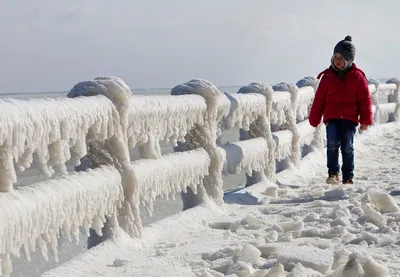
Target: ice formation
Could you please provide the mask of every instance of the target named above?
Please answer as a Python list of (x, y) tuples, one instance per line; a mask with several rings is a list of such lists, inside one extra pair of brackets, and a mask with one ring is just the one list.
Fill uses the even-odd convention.
[(291, 131), (287, 130), (281, 130), (283, 131), (274, 132), (273, 135), (276, 145), (276, 159), (279, 161), (283, 160), (289, 157), (292, 153), (292, 145), (293, 135)]
[(266, 140), (263, 138), (256, 138), (238, 142), (230, 143), (220, 146), (225, 154), (224, 169), (224, 174), (237, 174), (243, 170), (247, 173), (251, 175), (253, 170), (256, 171), (263, 171), (267, 166), (268, 162), (268, 146)]
[(275, 182), (275, 152), (276, 146), (271, 133), (271, 120), (270, 122), (272, 108), (273, 94), (274, 93), (272, 87), (266, 84), (262, 83), (258, 83), (254, 82), (240, 88), (238, 94), (258, 93), (264, 96), (266, 100), (265, 104), (266, 106), (265, 111), (265, 115), (262, 115), (250, 126), (248, 134), (249, 138), (261, 137), (265, 139), (267, 143), (268, 147), (268, 164), (264, 171), (264, 174), (260, 174), (261, 176), (265, 175), (266, 178), (274, 182)]
[(126, 133), (127, 128), (128, 124), (128, 120), (130, 109), (129, 110), (130, 101), (132, 97), (132, 93), (129, 88), (124, 81), (117, 77), (111, 76), (107, 76), (105, 77), (97, 77), (92, 81), (87, 81), (81, 82), (75, 85), (70, 91), (67, 95), (69, 98), (73, 98), (81, 96), (85, 96), (104, 95), (113, 102), (119, 112), (120, 122), (124, 136), (123, 137), (125, 141), (127, 140)]
[(291, 96), (289, 92), (283, 91), (279, 91), (281, 92), (273, 92), (272, 99), (272, 106), (271, 110), (270, 117), (271, 124), (280, 125), (284, 124), (286, 121), (286, 113), (291, 110)]
[(309, 112), (314, 99), (315, 92), (313, 88), (309, 86), (298, 89), (300, 90), (299, 91), (299, 96), (297, 112), (297, 121), (302, 121), (308, 118)]
[(163, 197), (167, 199), (171, 195), (173, 198), (175, 193), (183, 191), (186, 192), (186, 187), (190, 186), (195, 193), (197, 192), (197, 186), (201, 184), (204, 177), (208, 175), (208, 171), (210, 164), (210, 159), (208, 153), (202, 148), (180, 153), (175, 153), (167, 155), (159, 159), (142, 159), (132, 163), (133, 170), (136, 178), (140, 197), (140, 201), (147, 211), (151, 214), (153, 210), (153, 202), (159, 197)]
[(290, 107), (285, 111), (285, 115), (286, 129), (290, 130), (292, 134), (292, 140), (290, 160), (292, 164), (298, 167), (300, 160), (300, 146), (299, 144), (300, 136), (297, 129), (296, 122), (297, 115), (298, 111), (297, 110), (299, 106), (299, 89), (295, 85), (287, 83), (280, 83), (272, 87), (276, 93), (290, 93), (290, 99), (291, 103)]
[(250, 94), (250, 93), (245, 94), (241, 93), (225, 93), (225, 95), (230, 101), (230, 105), (229, 114), (225, 117), (224, 122), (224, 129), (229, 129), (233, 127), (238, 127), (248, 131), (250, 127), (250, 124), (254, 122), (258, 117), (266, 115), (266, 99), (263, 95), (255, 93)]
[(223, 193), (222, 187), (223, 183), (221, 178), (223, 162), (222, 157), (216, 145), (218, 130), (218, 118), (222, 118), (219, 112), (219, 103), (223, 100), (223, 95), (210, 81), (199, 79), (195, 79), (175, 87), (171, 91), (171, 95), (177, 95), (196, 94), (202, 96), (205, 100), (207, 107), (203, 126), (197, 126), (198, 128), (193, 129), (191, 133), (188, 134), (187, 149), (193, 149), (198, 147), (196, 146), (201, 146), (206, 150), (210, 157), (210, 162), (209, 175), (205, 177), (203, 183), (207, 193), (216, 203), (221, 204), (223, 203), (222, 197)]
[(299, 133), (300, 137), (300, 141), (299, 142), (301, 146), (306, 145), (312, 145), (313, 143), (314, 142), (316, 129), (311, 126), (308, 122), (309, 121), (304, 121), (297, 124), (297, 129)]
[(183, 141), (186, 134), (196, 125), (200, 126), (204, 125), (204, 114), (207, 107), (205, 101), (202, 97), (195, 95), (175, 95), (173, 96), (134, 96), (131, 101), (130, 107), (131, 109), (128, 130), (128, 137), (129, 149), (133, 149), (137, 144), (149, 144), (149, 149), (154, 148), (153, 145), (159, 141), (171, 141), (175, 147), (178, 141)]
[[(279, 92), (289, 92), (291, 96), (291, 106), (293, 110), (297, 113), (297, 109), (299, 104), (299, 91), (298, 87), (292, 84), (288, 83), (280, 82), (282, 83), (277, 84), (272, 87), (274, 91)], [(296, 113), (295, 116), (296, 118)]]
[[(139, 198), (137, 184), (130, 163), (130, 159), (127, 140), (127, 132), (130, 109), (130, 102), (132, 94), (128, 86), (120, 78), (114, 77), (98, 77), (91, 81), (81, 82), (75, 85), (68, 94), (68, 97), (74, 98), (84, 96), (104, 95), (111, 100), (114, 105), (117, 112), (116, 132), (107, 140), (101, 146), (109, 153), (112, 158), (112, 163), (119, 171), (122, 177), (121, 181), (124, 189), (124, 194), (125, 198), (122, 207), (119, 212), (121, 225), (131, 236), (141, 236), (141, 222), (139, 208)], [(93, 153), (88, 153), (88, 159), (91, 160), (90, 156), (95, 156), (99, 154), (95, 152)], [(93, 149), (100, 149), (96, 140)]]
[(65, 237), (79, 241), (79, 227), (83, 230), (86, 236), (89, 236), (89, 228), (94, 228), (99, 235), (108, 215), (115, 224), (117, 208), (121, 206), (124, 197), (121, 184), (121, 177), (119, 173), (114, 167), (109, 166), (83, 172), (75, 173), (70, 175), (47, 181), (30, 186), (23, 187), (13, 192), (0, 194), (0, 258), (3, 276), (8, 276), (11, 271), (11, 256), (19, 256), (22, 247), (26, 258), (30, 261), (30, 253), (38, 247), (43, 256), (48, 260), (48, 247), (52, 250), (57, 261), (57, 239), (60, 233)]
[(65, 162), (72, 158), (78, 165), (80, 158), (87, 154), (86, 141), (94, 140), (103, 141), (108, 139), (117, 133), (119, 121), (118, 114), (109, 100), (101, 96), (97, 96), (89, 99), (69, 99), (65, 98), (49, 99), (21, 100), (12, 99), (0, 100), (0, 191), (12, 191), (12, 183), (17, 182), (14, 164), (21, 171), (29, 167), (33, 161), (38, 164), (41, 169), (48, 177), (52, 176), (56, 167), (61, 173), (66, 174)]

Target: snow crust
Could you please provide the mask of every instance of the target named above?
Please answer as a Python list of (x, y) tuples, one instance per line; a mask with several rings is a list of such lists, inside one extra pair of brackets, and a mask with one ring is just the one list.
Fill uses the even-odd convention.
[(52, 251), (58, 261), (57, 240), (61, 235), (70, 240), (79, 241), (79, 227), (85, 235), (89, 237), (89, 228), (95, 229), (98, 234), (102, 234), (102, 228), (107, 216), (116, 219), (116, 213), (124, 198), (121, 183), (121, 177), (119, 173), (114, 167), (108, 166), (85, 172), (76, 173), (56, 179), (43, 182), (30, 186), (23, 187), (13, 192), (0, 194), (0, 213), (1, 217), (0, 232), (0, 258), (3, 276), (9, 276), (12, 269), (10, 257), (19, 257), (22, 249), (26, 258), (30, 261), (30, 254), (38, 248), (45, 259), (48, 260), (48, 248)]

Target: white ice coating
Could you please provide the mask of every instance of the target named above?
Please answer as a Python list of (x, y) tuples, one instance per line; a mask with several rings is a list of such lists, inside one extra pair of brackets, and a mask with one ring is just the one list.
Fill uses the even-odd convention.
[(291, 95), (291, 102), (292, 108), (297, 114), (297, 110), (299, 102), (299, 90), (297, 86), (293, 84), (281, 82), (282, 83), (277, 84), (272, 87), (274, 91), (285, 92), (289, 92)]
[(57, 239), (60, 234), (69, 239), (79, 240), (79, 228), (81, 227), (85, 235), (89, 237), (89, 228), (94, 228), (99, 235), (107, 216), (115, 218), (116, 211), (123, 199), (123, 193), (120, 174), (114, 167), (108, 166), (84, 172), (74, 173), (70, 175), (24, 187), (9, 193), (0, 193), (0, 260), (3, 276), (8, 276), (11, 271), (11, 263), (10, 256), (19, 256), (22, 249), (27, 259), (30, 260), (30, 253), (38, 248), (47, 261), (49, 247), (52, 251), (57, 261)]
[(396, 111), (397, 103), (380, 103), (379, 106), (379, 115), (387, 115), (395, 112)]
[(246, 94), (240, 93), (225, 93), (225, 95), (230, 102), (230, 107), (229, 114), (225, 117), (224, 122), (224, 129), (229, 129), (233, 127), (238, 127), (248, 131), (251, 123), (252, 123), (260, 116), (266, 116), (266, 99), (263, 95), (255, 93), (251, 93)]
[(217, 87), (210, 82), (206, 80), (198, 79), (194, 79), (190, 81), (180, 85), (175, 86), (171, 91), (171, 95), (179, 95), (194, 94), (199, 95), (203, 97), (205, 101), (207, 106), (205, 118), (209, 125), (214, 125), (217, 121), (219, 108), (218, 110), (219, 102), (223, 101), (223, 93), (220, 92)]
[(183, 141), (185, 136), (196, 124), (202, 126), (204, 123), (204, 114), (207, 107), (204, 98), (197, 95), (154, 96), (135, 96), (132, 99), (130, 106), (131, 110), (129, 119), (128, 136), (129, 150), (139, 144), (152, 144), (161, 141), (171, 141), (175, 147), (178, 141)]
[(259, 116), (258, 120), (251, 125), (248, 133), (250, 138), (262, 137), (266, 140), (268, 148), (268, 161), (267, 166), (264, 171), (264, 176), (271, 181), (275, 182), (275, 143), (272, 137), (271, 130), (271, 125), (270, 120), (272, 107), (273, 95), (273, 90), (271, 86), (264, 83), (253, 82), (246, 86), (241, 87), (238, 92), (238, 94), (251, 94), (255, 93), (263, 95), (265, 99), (265, 113), (263, 116)]
[(67, 96), (70, 98), (75, 98), (81, 96), (85, 96), (104, 95), (113, 102), (117, 109), (119, 113), (120, 118), (120, 122), (124, 136), (123, 137), (125, 141), (127, 140), (126, 135), (127, 126), (128, 126), (129, 109), (130, 101), (132, 97), (132, 93), (129, 88), (123, 80), (117, 77), (111, 76), (106, 76), (104, 77), (97, 77), (92, 81), (87, 81), (81, 82), (75, 85), (70, 91)]
[(373, 79), (369, 79), (368, 81), (369, 85), (368, 85), (371, 97), (372, 102), (372, 106), (373, 118), (374, 123), (379, 124), (380, 120), (380, 113), (379, 94), (379, 88), (380, 84), (379, 80)]
[[(139, 198), (137, 184), (135, 181), (134, 174), (130, 165), (130, 158), (127, 140), (127, 131), (132, 93), (124, 81), (117, 77), (98, 77), (91, 81), (81, 82), (75, 85), (67, 95), (72, 98), (83, 96), (91, 96), (89, 97), (82, 97), (83, 99), (87, 98), (91, 99), (93, 95), (103, 95), (110, 99), (118, 112), (117, 116), (119, 124), (116, 124), (116, 132), (112, 137), (105, 141), (103, 148), (109, 153), (112, 158), (112, 164), (117, 168), (121, 175), (121, 179), (124, 190), (125, 201), (120, 212), (120, 216), (121, 226), (132, 236), (141, 236), (141, 222), (139, 208)], [(89, 157), (98, 155), (98, 153), (88, 153)]]
[(202, 182), (204, 177), (207, 176), (210, 164), (210, 158), (207, 152), (203, 148), (184, 152), (179, 152), (166, 155), (159, 159), (143, 159), (135, 161), (131, 164), (137, 181), (140, 197), (140, 201), (151, 216), (153, 209), (153, 203), (157, 198), (162, 197), (168, 199), (171, 195), (173, 199), (176, 192), (186, 192), (186, 187), (190, 186), (196, 194), (198, 184)]
[(297, 167), (299, 166), (301, 154), (299, 140), (300, 142), (300, 136), (298, 132), (296, 124), (299, 104), (299, 90), (297, 86), (289, 83), (283, 83), (283, 82), (273, 86), (274, 91), (278, 93), (282, 93), (289, 92), (291, 99), (291, 108), (285, 111), (285, 117), (287, 125), (286, 128), (290, 130), (292, 134), (292, 140), (290, 160), (293, 165)]
[(384, 95), (385, 96), (392, 95), (394, 94), (396, 89), (396, 84), (394, 80), (393, 83), (379, 84), (378, 90), (379, 88), (379, 94), (380, 96)]
[(310, 109), (314, 99), (315, 92), (313, 88), (310, 86), (306, 86), (308, 87), (303, 87), (299, 89), (299, 98), (297, 112), (297, 119), (298, 121), (302, 121), (308, 118)]
[(246, 173), (251, 175), (253, 170), (256, 171), (263, 171), (267, 167), (268, 163), (268, 146), (267, 141), (263, 138), (255, 138), (253, 139), (232, 143), (228, 143), (220, 147), (225, 153), (225, 158), (223, 170), (224, 174), (237, 174), (242, 171), (245, 171)]
[(393, 115), (393, 120), (398, 121), (400, 120), (400, 78), (393, 78), (389, 80), (388, 79), (387, 84), (394, 84), (396, 87), (393, 94), (388, 96), (388, 102), (396, 103), (396, 108)]
[(292, 145), (293, 135), (291, 131), (289, 130), (284, 130), (276, 132), (272, 134), (276, 144), (276, 152), (275, 150), (276, 155), (276, 159), (279, 161), (283, 160), (289, 157), (292, 153)]
[(118, 130), (119, 117), (112, 103), (102, 95), (88, 99), (70, 99), (66, 98), (21, 100), (11, 99), (0, 100), (0, 191), (12, 191), (12, 183), (17, 182), (14, 162), (17, 169), (22, 171), (30, 167), (33, 160), (49, 178), (54, 174), (54, 167), (58, 169), (61, 173), (66, 174), (65, 162), (72, 158), (78, 164), (80, 159), (87, 153), (86, 140), (104, 141), (113, 136)]
[(284, 124), (286, 121), (286, 111), (291, 110), (291, 96), (289, 92), (284, 91), (280, 91), (278, 92), (273, 92), (272, 99), (272, 106), (270, 116), (270, 120), (271, 124), (280, 125)]
[(207, 107), (203, 126), (199, 126), (193, 130), (191, 134), (192, 140), (188, 144), (188, 149), (195, 149), (197, 144), (204, 148), (210, 156), (210, 160), (209, 175), (205, 178), (203, 183), (208, 196), (209, 196), (218, 204), (223, 204), (222, 175), (221, 177), (223, 163), (221, 154), (218, 150), (216, 143), (218, 134), (218, 120), (223, 117), (221, 114), (220, 103), (224, 97), (223, 93), (220, 92), (217, 87), (207, 80), (199, 79), (194, 79), (190, 81), (174, 87), (171, 91), (171, 95), (179, 95), (194, 94), (202, 96), (206, 103)]

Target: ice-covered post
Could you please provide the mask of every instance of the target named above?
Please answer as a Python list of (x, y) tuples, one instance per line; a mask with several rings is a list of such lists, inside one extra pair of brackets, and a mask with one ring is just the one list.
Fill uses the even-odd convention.
[[(135, 181), (135, 176), (130, 165), (130, 158), (127, 143), (127, 131), (129, 114), (130, 110), (129, 107), (132, 96), (132, 93), (127, 85), (120, 78), (114, 77), (99, 77), (91, 81), (80, 82), (74, 86), (67, 96), (72, 98), (82, 96), (89, 96), (102, 95), (111, 100), (115, 107), (114, 115), (116, 128), (116, 133), (108, 140), (103, 143), (99, 144), (95, 141), (89, 141), (89, 153), (81, 160), (82, 164), (75, 169), (80, 170), (84, 170), (97, 167), (103, 164), (112, 164), (118, 169), (121, 174), (125, 198), (122, 210), (119, 211), (120, 220), (125, 223), (122, 227), (132, 236), (140, 236), (141, 232), (141, 224), (139, 210), (139, 203), (138, 190)], [(108, 220), (105, 225), (105, 229), (113, 233), (118, 226), (117, 218), (113, 218)], [(99, 242), (98, 238), (94, 238), (96, 244)], [(100, 236), (103, 234), (96, 234)]]
[(375, 109), (373, 116), (373, 123), (376, 125), (380, 123), (380, 117), (379, 98), (379, 89), (380, 83), (378, 80), (374, 79), (370, 79), (368, 80), (370, 92), (372, 101), (372, 105), (376, 108)]
[(206, 80), (201, 80), (195, 79), (175, 87), (171, 91), (171, 95), (196, 94), (202, 96), (205, 100), (207, 107), (205, 114), (204, 126), (197, 126), (186, 135), (186, 142), (184, 145), (180, 144), (175, 150), (190, 150), (201, 147), (206, 150), (210, 157), (209, 175), (204, 178), (203, 182), (203, 186), (199, 185), (196, 194), (189, 188), (187, 194), (183, 196), (184, 210), (205, 202), (209, 198), (213, 199), (218, 204), (223, 204), (223, 191), (222, 187), (223, 183), (222, 178), (222, 165), (223, 167), (222, 156), (218, 150), (216, 142), (217, 140), (218, 108), (218, 104), (223, 95), (212, 83)]
[[(319, 124), (316, 129), (314, 133), (313, 139), (311, 143), (311, 147), (316, 149), (319, 150), (323, 150), (324, 148), (324, 124)], [(315, 93), (318, 87), (318, 80), (314, 77), (304, 77), (303, 79), (299, 80), (296, 84), (297, 87), (300, 88), (308, 86), (311, 86), (314, 90)], [(308, 113), (309, 114), (313, 101), (311, 101)]]
[(400, 78), (393, 78), (389, 80), (388, 79), (387, 84), (395, 84), (396, 86), (396, 88), (393, 95), (389, 95), (388, 98), (388, 102), (391, 103), (395, 103), (396, 105), (394, 113), (389, 115), (389, 121), (399, 121), (400, 119), (400, 101), (399, 97), (400, 87)]
[(272, 136), (270, 122), (270, 115), (272, 104), (272, 97), (273, 91), (272, 87), (266, 84), (262, 83), (252, 83), (248, 85), (241, 87), (238, 92), (244, 94), (251, 93), (255, 93), (262, 94), (266, 99), (266, 114), (258, 117), (256, 121), (251, 124), (248, 132), (240, 128), (240, 140), (244, 140), (253, 138), (262, 137), (267, 141), (268, 149), (268, 159), (267, 163), (268, 167), (263, 172), (253, 171), (251, 176), (246, 175), (247, 179), (246, 186), (249, 186), (256, 183), (261, 181), (266, 178), (274, 183), (276, 182), (275, 151), (276, 146)]
[(288, 109), (285, 113), (286, 123), (288, 128), (292, 134), (292, 151), (290, 156), (290, 160), (295, 167), (299, 167), (300, 163), (301, 154), (300, 145), (300, 135), (297, 128), (296, 121), (296, 116), (298, 105), (299, 91), (296, 85), (292, 84), (285, 83), (281, 83), (273, 86), (273, 91), (285, 91), (291, 93), (291, 109)]

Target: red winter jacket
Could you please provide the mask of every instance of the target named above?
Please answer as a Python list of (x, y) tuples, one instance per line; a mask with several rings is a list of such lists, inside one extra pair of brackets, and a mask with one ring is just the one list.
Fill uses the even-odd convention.
[(346, 119), (354, 121), (357, 125), (359, 123), (368, 125), (372, 125), (372, 103), (367, 81), (364, 73), (353, 64), (342, 80), (334, 70), (332, 66), (319, 74), (318, 79), (323, 75), (315, 95), (309, 117), (309, 122), (313, 127), (317, 127), (321, 121), (321, 117), (323, 116), (323, 122), (325, 122), (329, 119)]

